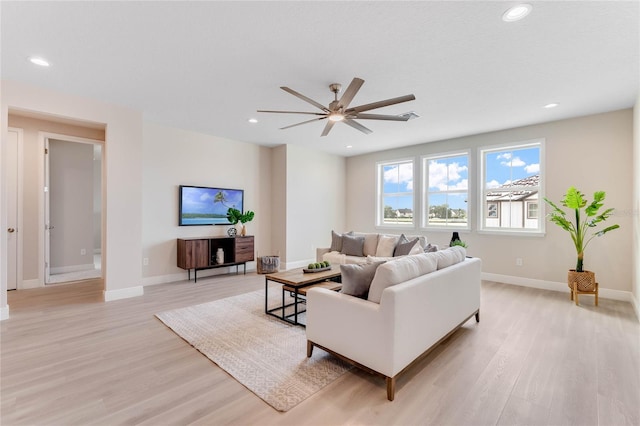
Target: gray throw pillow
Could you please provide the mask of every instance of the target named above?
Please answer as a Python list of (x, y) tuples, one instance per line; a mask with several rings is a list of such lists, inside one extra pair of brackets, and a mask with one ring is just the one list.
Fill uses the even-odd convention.
[(370, 286), (378, 266), (386, 262), (374, 262), (376, 263), (364, 264), (346, 264), (340, 265), (342, 285), (342, 293), (365, 299), (367, 298)]
[(364, 257), (363, 250), (365, 237), (358, 237), (350, 235), (344, 234), (342, 240), (342, 249), (341, 253), (347, 255)]
[(408, 241), (404, 234), (401, 234), (400, 238), (395, 248), (394, 253), (394, 257), (406, 255), (410, 253), (412, 248), (419, 242), (418, 237), (411, 241)]
[(331, 234), (332, 238), (331, 246), (330, 247), (330, 251), (336, 251), (340, 252), (342, 251), (343, 241), (343, 235), (353, 235), (353, 231), (343, 234), (339, 234), (332, 230)]

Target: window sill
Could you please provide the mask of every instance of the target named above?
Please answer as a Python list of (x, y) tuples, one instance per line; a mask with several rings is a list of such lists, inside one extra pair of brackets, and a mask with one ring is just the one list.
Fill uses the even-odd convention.
[(477, 234), (482, 235), (498, 235), (512, 237), (532, 237), (537, 238), (544, 237), (546, 234), (542, 231), (526, 231), (506, 230), (502, 231), (498, 230), (477, 230)]

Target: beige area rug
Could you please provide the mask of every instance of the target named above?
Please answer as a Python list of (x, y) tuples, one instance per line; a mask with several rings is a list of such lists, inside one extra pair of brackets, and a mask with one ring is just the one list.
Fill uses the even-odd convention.
[[(264, 313), (264, 290), (262, 290), (212, 302), (160, 313), (155, 316), (186, 341), (278, 411), (287, 411), (335, 380), (352, 367), (321, 350), (315, 350), (311, 358), (306, 358), (306, 337), (304, 328), (285, 323)], [(280, 291), (270, 291), (270, 295)]]

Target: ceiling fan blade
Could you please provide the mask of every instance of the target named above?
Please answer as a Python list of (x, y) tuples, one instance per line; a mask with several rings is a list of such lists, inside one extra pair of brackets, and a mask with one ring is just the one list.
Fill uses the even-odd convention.
[(409, 121), (409, 116), (392, 115), (370, 114), (364, 114), (358, 114), (349, 118), (360, 119), (385, 120), (394, 121)]
[(366, 134), (368, 134), (372, 133), (372, 131), (364, 126), (356, 122), (351, 119), (345, 118), (342, 122)]
[(409, 101), (415, 100), (415, 96), (412, 94), (403, 96), (386, 100), (375, 102), (347, 109), (344, 113), (349, 114), (355, 112), (357, 113), (367, 111), (374, 109), (392, 105)]
[(325, 115), (326, 113), (309, 112), (291, 111), (268, 110), (257, 110), (257, 112), (266, 113), (279, 113), (296, 114), (300, 114), (319, 115)]
[(325, 116), (317, 118), (305, 121), (295, 124), (280, 128), (280, 130), (288, 129), (294, 127), (316, 121), (322, 120), (328, 118)]
[(294, 90), (287, 87), (282, 86), (281, 89), (315, 106), (323, 111), (328, 112), (329, 112), (328, 108), (317, 102), (299, 93)]
[(321, 135), (322, 136), (327, 136), (333, 126), (336, 122), (329, 119)]
[(347, 108), (350, 103), (353, 99), (364, 83), (364, 80), (359, 78), (354, 78), (345, 91), (340, 99), (338, 103), (338, 108)]

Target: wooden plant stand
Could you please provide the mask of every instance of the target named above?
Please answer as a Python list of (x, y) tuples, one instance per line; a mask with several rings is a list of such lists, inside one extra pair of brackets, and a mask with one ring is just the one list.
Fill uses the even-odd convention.
[(594, 290), (588, 291), (582, 291), (578, 290), (578, 286), (577, 282), (573, 282), (573, 287), (571, 290), (571, 300), (575, 300), (575, 304), (579, 306), (579, 302), (578, 297), (581, 294), (585, 294), (594, 295), (595, 297), (595, 306), (598, 306), (598, 292), (599, 286), (597, 282), (596, 281)]

